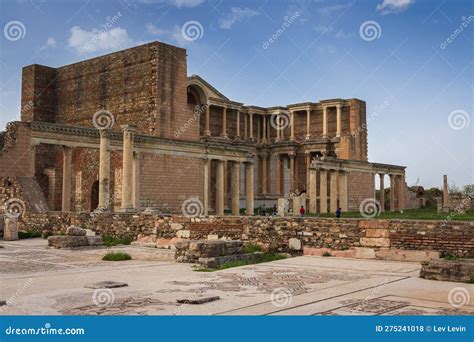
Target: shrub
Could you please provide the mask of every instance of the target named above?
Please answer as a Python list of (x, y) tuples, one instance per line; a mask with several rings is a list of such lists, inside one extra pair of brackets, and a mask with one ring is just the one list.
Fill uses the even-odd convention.
[(130, 255), (128, 253), (122, 252), (108, 252), (102, 259), (102, 260), (107, 261), (119, 261), (130, 260), (132, 259)]
[(28, 232), (19, 231), (18, 234), (19, 239), (21, 239), (36, 238), (41, 237), (41, 232), (37, 231), (26, 231)]
[(130, 245), (132, 241), (133, 243), (133, 238), (132, 238), (128, 236), (124, 236), (120, 238), (117, 238), (110, 235), (103, 235), (103, 242), (105, 246), (110, 247), (118, 245)]
[(249, 253), (262, 252), (262, 249), (260, 245), (253, 243), (249, 243), (245, 245), (242, 250), (242, 253), (246, 254)]
[(331, 253), (327, 252), (325, 252), (321, 255), (324, 257), (331, 257), (332, 256)]

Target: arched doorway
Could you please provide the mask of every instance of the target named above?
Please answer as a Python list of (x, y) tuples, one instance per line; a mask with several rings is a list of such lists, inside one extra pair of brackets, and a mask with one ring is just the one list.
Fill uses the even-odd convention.
[(188, 110), (192, 113), (199, 113), (199, 132), (200, 136), (204, 136), (205, 126), (205, 106), (207, 102), (206, 96), (204, 91), (199, 85), (195, 84), (190, 84), (187, 88), (187, 100)]
[(99, 200), (99, 181), (95, 181), (92, 186), (91, 191), (91, 197), (90, 204), (91, 202), (90, 211), (92, 212), (98, 208)]

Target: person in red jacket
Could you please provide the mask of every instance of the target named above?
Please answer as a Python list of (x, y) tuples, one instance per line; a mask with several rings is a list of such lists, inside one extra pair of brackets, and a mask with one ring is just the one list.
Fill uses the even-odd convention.
[(304, 217), (305, 211), (305, 209), (303, 205), (302, 205), (300, 209), (300, 216), (303, 217)]

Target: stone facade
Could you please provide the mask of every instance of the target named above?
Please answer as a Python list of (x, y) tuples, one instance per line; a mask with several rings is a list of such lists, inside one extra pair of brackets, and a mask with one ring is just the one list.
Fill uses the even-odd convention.
[[(311, 160), (337, 159), (369, 166), (365, 101), (357, 99), (330, 99), (265, 108), (240, 103), (229, 99), (198, 75), (187, 77), (187, 57), (184, 49), (157, 42), (147, 44), (58, 68), (36, 65), (23, 67), (21, 122), (12, 123), (1, 137), (0, 177), (26, 176), (34, 178), (42, 189), (51, 210), (69, 212), (90, 212), (97, 209), (138, 211), (148, 207), (158, 208), (163, 212), (184, 213), (183, 206), (191, 199), (196, 199), (202, 216), (212, 212), (222, 216), (227, 209), (237, 216), (242, 207), (251, 215), (255, 205), (276, 203), (278, 197), (307, 192)], [(348, 174), (343, 194), (347, 199), (334, 201), (335, 196), (328, 192), (328, 206), (319, 211), (335, 211), (336, 206), (341, 205), (343, 210), (356, 210), (363, 200), (374, 196), (374, 175), (353, 170)], [(404, 166), (384, 165), (398, 177), (404, 187)], [(394, 200), (391, 210), (403, 210), (404, 200)], [(95, 118), (106, 112), (108, 116), (106, 126)], [(327, 191), (332, 189), (329, 178)]]

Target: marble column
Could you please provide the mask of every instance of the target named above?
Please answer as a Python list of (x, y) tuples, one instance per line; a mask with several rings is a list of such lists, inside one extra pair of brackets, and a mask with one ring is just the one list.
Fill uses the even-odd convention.
[(348, 185), (347, 181), (348, 173), (344, 171), (340, 171), (338, 174), (339, 201), (339, 205), (341, 209), (341, 211), (346, 212), (348, 211)]
[(247, 140), (248, 138), (248, 115), (245, 114), (244, 117), (244, 139)]
[(136, 131), (136, 128), (130, 125), (122, 125), (123, 133), (123, 158), (122, 181), (122, 202), (120, 210), (122, 212), (135, 212), (133, 204), (133, 195), (132, 191), (133, 187), (133, 163), (134, 141), (134, 135)]
[(240, 211), (240, 163), (238, 162), (233, 162), (231, 168), (231, 193), (232, 191), (231, 209), (232, 215), (236, 216), (239, 215)]
[(209, 102), (206, 106), (205, 117), (205, 129), (204, 133), (207, 137), (211, 136), (210, 125), (210, 105)]
[(216, 163), (216, 215), (220, 215), (220, 216), (224, 215), (224, 184), (225, 180), (224, 167), (224, 161), (220, 160), (217, 160)]
[(306, 110), (306, 118), (307, 116), (306, 125), (306, 137), (305, 135), (306, 140), (309, 140), (310, 138), (310, 116), (311, 112), (308, 108), (308, 110)]
[(98, 210), (103, 211), (109, 211), (111, 206), (110, 195), (110, 131), (108, 130), (102, 129), (98, 132), (100, 133), (100, 140), (99, 163), (99, 191)]
[(398, 209), (399, 211), (403, 211), (405, 206), (405, 194), (404, 189), (405, 191), (405, 185), (404, 176), (401, 175), (397, 177), (398, 189)]
[(253, 128), (253, 113), (249, 113), (249, 132), (250, 140), (253, 140), (254, 139)]
[(295, 177), (295, 155), (293, 154), (289, 154), (290, 166), (290, 192), (294, 192), (296, 190)]
[(339, 137), (340, 137), (341, 133), (341, 105), (339, 104), (337, 105), (336, 106), (337, 111), (336, 124), (336, 136)]
[(253, 163), (247, 162), (246, 164), (245, 162), (246, 182), (246, 211), (247, 215), (253, 216), (254, 214), (254, 165)]
[(390, 175), (390, 210), (391, 212), (395, 211), (395, 182), (396, 184), (395, 179), (396, 179), (394, 175)]
[(133, 155), (133, 208), (137, 210), (141, 210), (140, 203), (140, 155), (138, 152), (134, 152)]
[(323, 106), (323, 137), (326, 138), (327, 136), (328, 131), (327, 126), (328, 126), (327, 119), (327, 107), (325, 106)]
[(384, 190), (385, 190), (384, 186), (384, 182), (385, 174), (381, 173), (379, 174), (380, 180), (380, 201), (380, 208), (381, 212), (384, 212), (385, 210), (384, 206), (385, 200), (385, 194)]
[(223, 117), (222, 128), (222, 132), (221, 136), (226, 138), (228, 137), (227, 130), (227, 107), (223, 107)]
[(236, 114), (237, 118), (236, 134), (236, 138), (239, 139), (240, 139), (240, 110), (237, 110)]
[(335, 170), (330, 170), (330, 211), (331, 213), (335, 213), (337, 209), (338, 190), (337, 187), (337, 171)]
[(209, 170), (210, 160), (208, 159), (203, 159), (203, 210), (203, 214), (204, 216), (208, 216), (209, 210), (209, 184), (210, 186), (209, 177)]
[(320, 212), (323, 213), (327, 213), (327, 170), (321, 169), (320, 172)]
[(275, 189), (276, 195), (280, 196), (283, 192), (282, 185), (282, 174), (283, 176), (282, 169), (282, 162), (280, 154), (275, 154)]
[(308, 169), (309, 173), (309, 183), (308, 187), (309, 201), (309, 212), (314, 213), (318, 212), (317, 211), (317, 172), (315, 168), (310, 168)]
[(71, 212), (71, 203), (72, 181), (72, 148), (65, 146), (63, 148), (63, 168), (62, 191), (62, 212)]
[(261, 175), (261, 180), (260, 180), (262, 191), (262, 195), (266, 195), (268, 193), (267, 184), (267, 176), (268, 178), (267, 171), (267, 157), (266, 155), (262, 155), (261, 158), (261, 164), (262, 168)]
[(295, 140), (295, 132), (294, 115), (295, 115), (294, 111), (290, 111), (290, 140)]
[(267, 126), (266, 122), (267, 122), (266, 116), (262, 116), (263, 125), (263, 129), (262, 140), (263, 142), (267, 142)]

